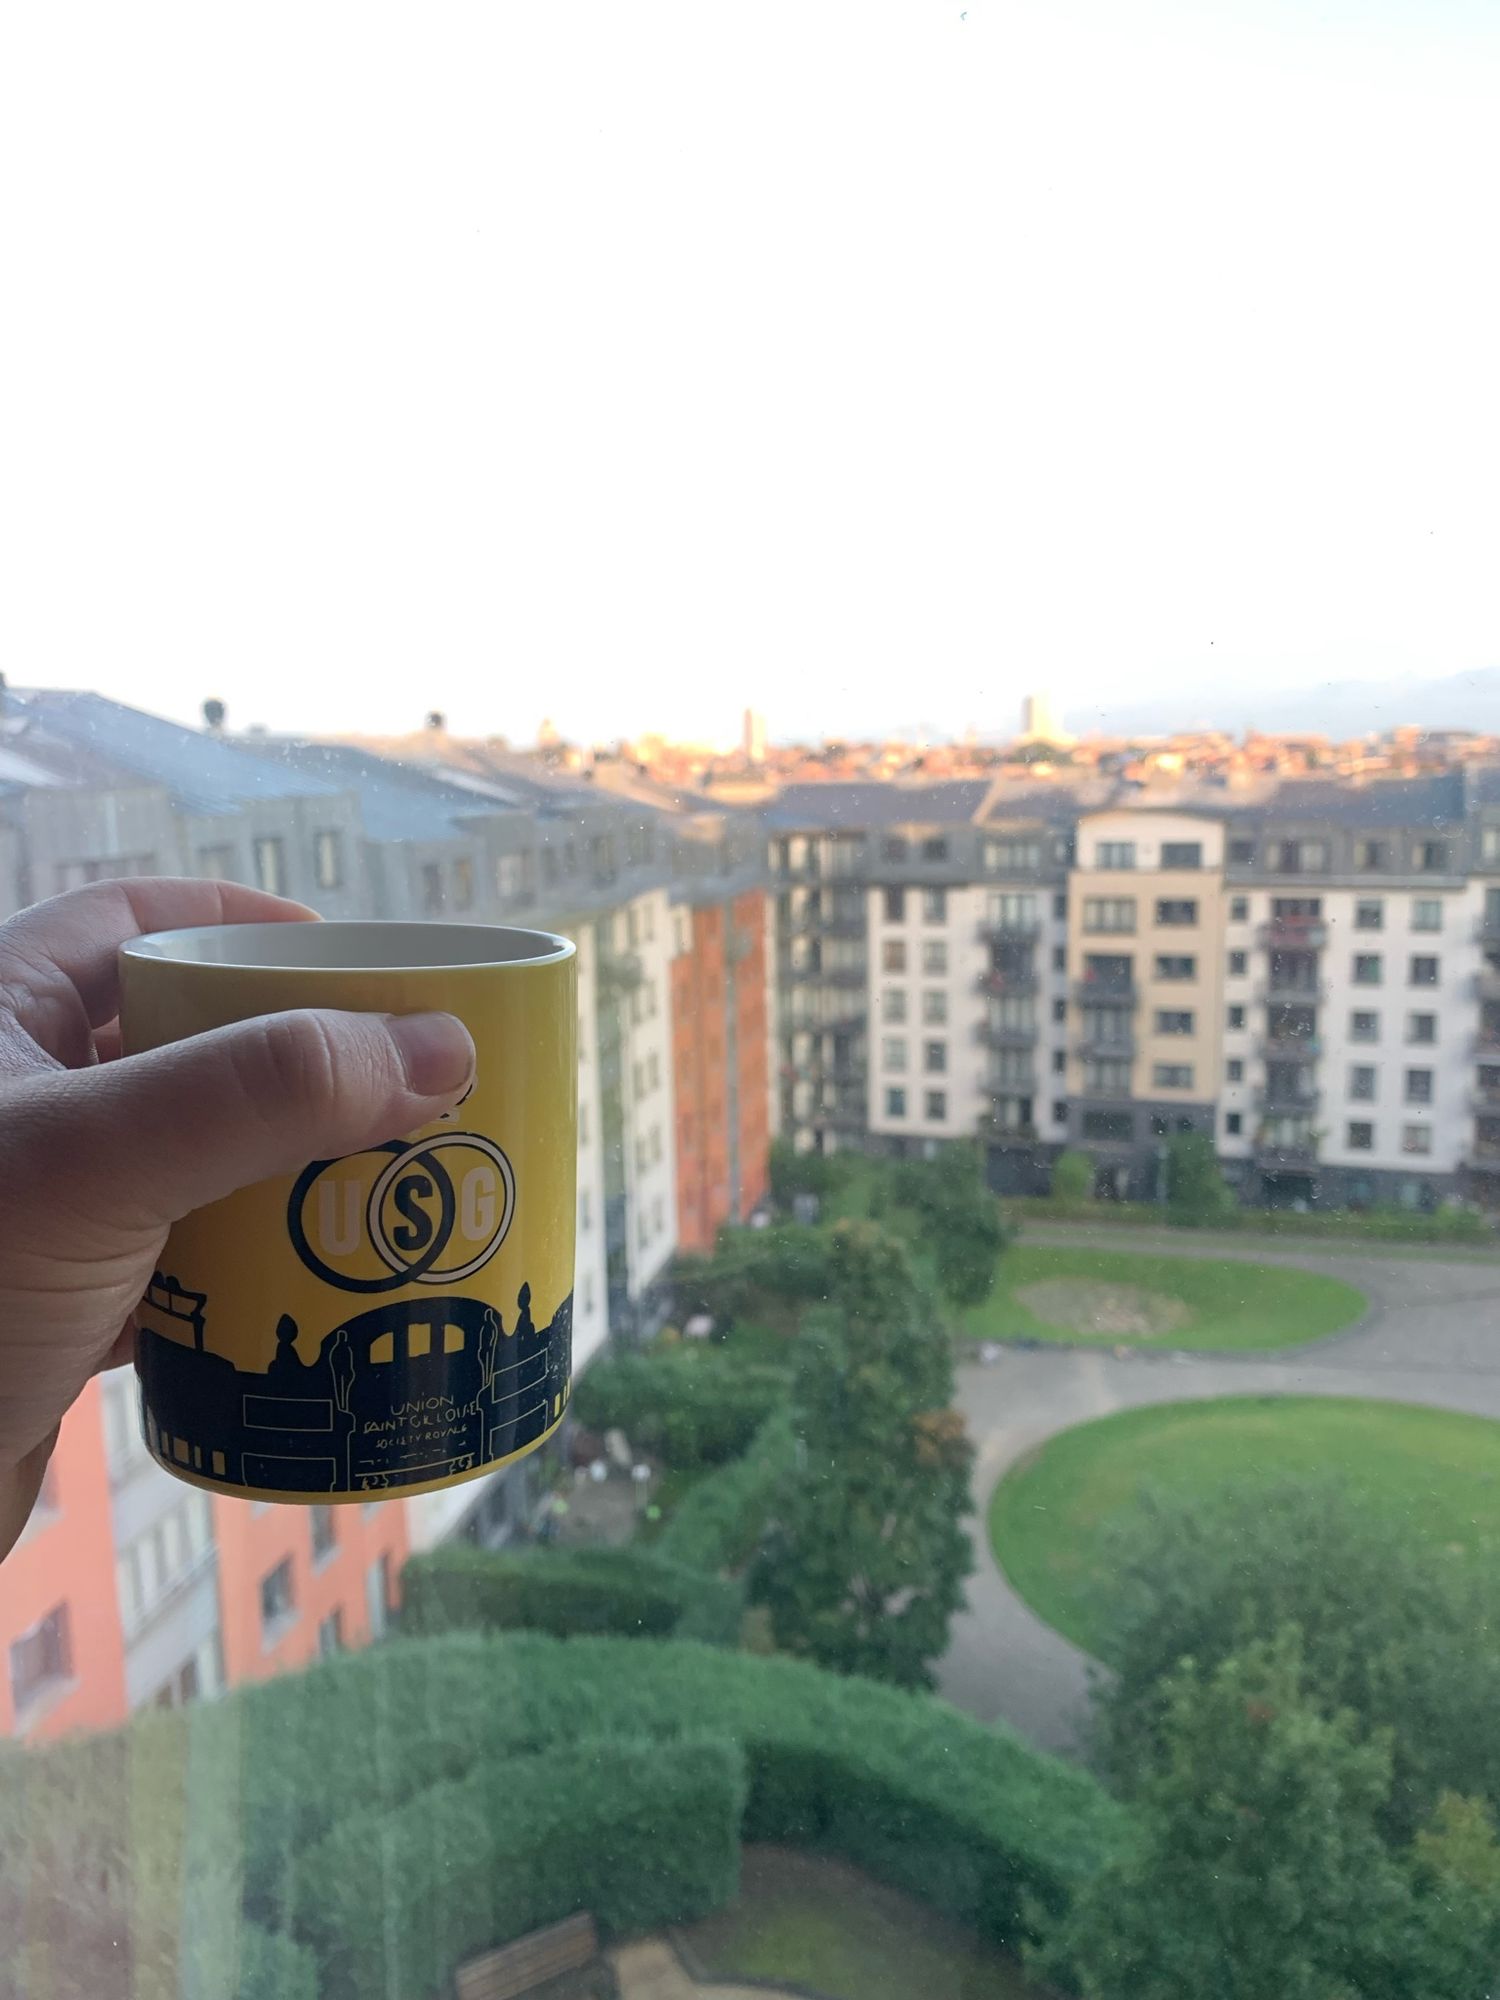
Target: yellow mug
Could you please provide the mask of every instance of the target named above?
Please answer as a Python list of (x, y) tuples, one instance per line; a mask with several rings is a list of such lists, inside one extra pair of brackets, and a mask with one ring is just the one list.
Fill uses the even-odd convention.
[(361, 922), (291, 923), (202, 927), (140, 937), (121, 948), (122, 1038), (126, 1052), (140, 1052), (245, 1018), (306, 1006), (398, 1013), (444, 1010), (464, 1021), (476, 1047), (475, 1085), (461, 1104), (436, 1122), (353, 1156), (311, 1161), (299, 1175), (258, 1184), (192, 1213), (174, 1227), (138, 1315), (137, 1361), (146, 1444), (160, 1465), (194, 1484), (245, 1498), (310, 1503), (425, 1493), (486, 1473), (537, 1448), (558, 1425), (569, 1400), (576, 1177), (576, 970), (574, 945), (549, 933), (476, 925)]

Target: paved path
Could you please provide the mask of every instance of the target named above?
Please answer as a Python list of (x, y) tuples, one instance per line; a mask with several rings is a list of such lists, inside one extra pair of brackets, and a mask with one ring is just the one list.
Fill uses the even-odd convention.
[(659, 1939), (648, 1939), (616, 1948), (609, 1956), (620, 1986), (620, 2000), (766, 2000), (767, 1988), (717, 1982), (700, 1984), (687, 1974), (669, 1944)]
[(1076, 1751), (1086, 1713), (1090, 1661), (1081, 1651), (1036, 1617), (1009, 1587), (990, 1552), (984, 1525), (992, 1490), (1009, 1467), (1056, 1432), (1113, 1411), (1161, 1402), (1237, 1394), (1279, 1393), (1360, 1396), (1427, 1404), (1500, 1418), (1500, 1261), (1433, 1254), (1378, 1255), (1348, 1246), (1288, 1250), (1143, 1232), (1027, 1229), (1027, 1240), (1289, 1264), (1346, 1278), (1367, 1293), (1371, 1308), (1357, 1327), (1309, 1347), (1269, 1356), (1135, 1354), (1120, 1360), (1108, 1351), (1058, 1348), (1008, 1352), (995, 1365), (959, 1368), (959, 1401), (977, 1446), (972, 1531), (977, 1567), (969, 1582), (967, 1607), (954, 1621), (939, 1684), (949, 1700), (985, 1721), (1002, 1717), (1038, 1745), (1063, 1752)]

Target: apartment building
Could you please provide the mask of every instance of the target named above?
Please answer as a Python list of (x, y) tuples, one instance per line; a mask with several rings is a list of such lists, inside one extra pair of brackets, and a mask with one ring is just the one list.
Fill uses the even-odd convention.
[[(396, 763), (354, 745), (219, 738), (87, 695), (7, 692), (0, 700), (0, 912), (89, 879), (169, 871), (246, 881), (300, 897), (329, 916), (507, 921), (561, 931), (578, 942), (580, 1099), (574, 1367), (583, 1369), (608, 1339), (646, 1336), (665, 1319), (678, 1226), (675, 997), (691, 1007), (705, 1056), (695, 1060), (698, 1126), (719, 1144), (708, 1194), (744, 1209), (764, 1188), (766, 1132), (764, 954), (757, 888), (764, 849), (751, 821), (710, 845), (686, 842), (675, 814), (553, 774), (496, 747), (440, 745), (419, 763)], [(406, 1549), (454, 1536), (499, 1542), (530, 1515), (536, 1461), (417, 1500), (312, 1510), (260, 1506), (194, 1492), (159, 1471), (140, 1446), (131, 1380), (118, 1375), (91, 1387), (67, 1420), (46, 1490), (0, 1595), (0, 1729), (28, 1737), (105, 1724), (148, 1702), (182, 1702), (379, 1636), (395, 1603)]]
[(790, 786), (765, 813), (775, 905), (778, 1119), (798, 1146), (913, 1151), (977, 1133), (986, 1144), (991, 1184), (1004, 1191), (1042, 1190), (1063, 1144), (1089, 1154), (1101, 1197), (1159, 1199), (1170, 1139), (1186, 1131), (1211, 1135), (1226, 1174), (1247, 1202), (1293, 1205), (1429, 1204), (1458, 1197), (1500, 1208), (1500, 770), (1476, 768), (1418, 779), (1272, 781), (1236, 794), (1216, 786), (1160, 791), (1094, 779), (1070, 783)]

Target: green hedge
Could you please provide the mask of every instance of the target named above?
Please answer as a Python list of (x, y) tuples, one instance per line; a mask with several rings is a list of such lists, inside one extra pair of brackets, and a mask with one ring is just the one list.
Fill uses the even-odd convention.
[(739, 1638), (743, 1609), (743, 1594), (734, 1584), (683, 1566), (660, 1553), (630, 1547), (538, 1550), (508, 1554), (451, 1546), (410, 1558), (403, 1570), (402, 1630), (414, 1635), (434, 1635), (457, 1630), (537, 1630), (557, 1636), (692, 1637), (716, 1644), (735, 1644)]
[(601, 1357), (576, 1384), (572, 1407), (576, 1419), (594, 1429), (621, 1428), (635, 1448), (682, 1470), (720, 1464), (741, 1454), (772, 1410), (786, 1399), (787, 1372), (766, 1364), (737, 1362), (722, 1349), (692, 1345), (647, 1352)]
[(754, 1552), (777, 1499), (795, 1467), (796, 1444), (788, 1413), (779, 1410), (766, 1421), (743, 1456), (699, 1480), (675, 1509), (654, 1546), (661, 1555), (694, 1570), (711, 1574), (741, 1568)]
[(306, 1905), (305, 1860), (348, 1817), (391, 1814), (428, 1789), (493, 1771), (492, 1813), (507, 1824), (510, 1770), (523, 1758), (558, 1755), (583, 1739), (626, 1745), (714, 1734), (739, 1744), (749, 1775), (744, 1837), (825, 1848), (1002, 1940), (1017, 1941), (1027, 1891), (1054, 1907), (1114, 1849), (1129, 1821), (1091, 1777), (930, 1699), (791, 1661), (668, 1641), (465, 1634), (388, 1643), (305, 1672), (243, 1687), (214, 1703), (142, 1717), (122, 1731), (0, 1760), (0, 1927), (11, 1968), (48, 1939), (66, 1938), (90, 1978), (12, 1988), (16, 2000), (136, 2000), (153, 1989), (130, 1974), (131, 1939), (156, 1921), (162, 1937), (222, 1924), (227, 1958), (243, 1915), (274, 1932)]
[(446, 1986), (458, 1964), (477, 1953), (581, 1910), (590, 1912), (607, 1935), (632, 1934), (699, 1917), (731, 1900), (737, 1889), (740, 1824), (745, 1804), (744, 1757), (726, 1738), (682, 1737), (670, 1742), (578, 1740), (535, 1755), (481, 1763), (464, 1778), (418, 1791), (395, 1811), (356, 1813), (310, 1852), (299, 1876), (296, 1921), (322, 1968), (321, 2000), (421, 2000)]
[[(1211, 1232), (1244, 1233), (1274, 1237), (1345, 1237), (1367, 1241), (1496, 1245), (1496, 1233), (1487, 1216), (1469, 1209), (1444, 1207), (1428, 1213), (1388, 1207), (1362, 1211), (1333, 1209), (1301, 1211), (1234, 1207), (1212, 1223)], [(1162, 1207), (1143, 1203), (1063, 1201), (1042, 1197), (1006, 1197), (1001, 1206), (1014, 1221), (1084, 1223), (1115, 1227), (1173, 1228), (1178, 1226)]]

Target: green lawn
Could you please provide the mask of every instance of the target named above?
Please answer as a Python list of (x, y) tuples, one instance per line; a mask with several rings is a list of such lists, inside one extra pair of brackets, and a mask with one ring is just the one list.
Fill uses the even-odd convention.
[(754, 1846), (744, 1849), (741, 1894), (732, 1906), (675, 1933), (686, 1964), (703, 1979), (777, 1981), (837, 2000), (1039, 2000), (1040, 1990), (1026, 1981), (1014, 1961), (921, 1904), (842, 1863), (798, 1851)]
[(1312, 1397), (1234, 1398), (1127, 1411), (1063, 1432), (1013, 1469), (996, 1489), (988, 1514), (991, 1545), (1010, 1582), (1043, 1618), (1091, 1651), (1097, 1645), (1092, 1598), (1101, 1577), (1106, 1533), (1147, 1486), (1173, 1493), (1206, 1494), (1225, 1480), (1335, 1472), (1372, 1516), (1415, 1531), (1430, 1543), (1434, 1560), (1500, 1559), (1500, 1425), (1486, 1419), (1385, 1402)]
[[(1292, 1268), (1230, 1259), (1198, 1259), (1088, 1247), (1020, 1244), (1005, 1251), (991, 1297), (963, 1317), (963, 1332), (976, 1339), (1029, 1338), (1172, 1348), (1261, 1350), (1305, 1344), (1352, 1324), (1366, 1307), (1364, 1294), (1341, 1280)], [(1040, 1317), (1016, 1296), (1029, 1286), (1063, 1279), (1126, 1287), (1180, 1301), (1186, 1313), (1181, 1325), (1163, 1334), (1096, 1334)]]

